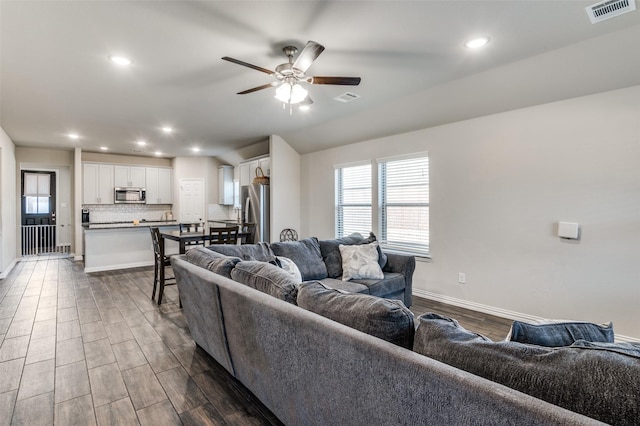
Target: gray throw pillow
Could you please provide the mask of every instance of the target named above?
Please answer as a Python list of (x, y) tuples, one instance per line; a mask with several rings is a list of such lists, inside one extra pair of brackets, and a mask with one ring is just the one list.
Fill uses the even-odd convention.
[(358, 233), (354, 233), (350, 235), (342, 238), (327, 240), (319, 240), (319, 242), (322, 258), (326, 266), (328, 277), (333, 278), (339, 278), (343, 275), (342, 264), (342, 259), (339, 248), (340, 245), (350, 245), (357, 244), (363, 241), (364, 239), (362, 235)]
[(279, 267), (269, 263), (257, 261), (242, 261), (237, 264), (235, 268), (231, 271), (231, 277), (233, 280), (290, 303), (296, 304), (298, 286), (291, 274)]
[(510, 333), (510, 340), (512, 341), (549, 347), (554, 347), (569, 346), (579, 340), (584, 340), (590, 342), (595, 342), (614, 343), (614, 333), (613, 326), (611, 322), (605, 325), (601, 325), (587, 322), (557, 322), (542, 324), (530, 324), (518, 321), (514, 321)]
[(423, 355), (501, 384), (567, 409), (610, 424), (623, 425), (637, 425), (640, 414), (640, 363), (636, 357), (600, 347), (587, 349), (586, 345), (607, 346), (611, 344), (575, 342), (574, 346), (553, 348), (507, 341), (495, 342), (481, 335), (465, 330), (455, 320), (435, 314), (424, 314), (418, 318), (418, 326), (415, 337), (414, 351)]
[(244, 260), (255, 260), (267, 262), (274, 258), (274, 254), (268, 243), (260, 242), (256, 244), (232, 245), (221, 244), (219, 245), (211, 245), (206, 248), (210, 250), (228, 256), (234, 256)]
[(323, 261), (318, 240), (314, 237), (310, 237), (299, 241), (285, 242), (276, 242), (271, 244), (271, 248), (274, 254), (279, 257), (286, 257), (292, 260), (299, 268), (303, 281), (324, 279), (328, 276), (326, 267)]
[(231, 278), (231, 271), (241, 259), (237, 257), (227, 256), (211, 251), (204, 247), (196, 247), (187, 251), (185, 256), (187, 261), (195, 265), (209, 270), (220, 275)]
[(369, 295), (342, 292), (338, 290), (328, 288), (321, 283), (316, 281), (300, 283), (297, 300), (298, 306), (325, 317), (358, 330), (406, 348), (412, 350), (414, 335), (414, 319), (413, 314), (401, 301), (381, 298)]

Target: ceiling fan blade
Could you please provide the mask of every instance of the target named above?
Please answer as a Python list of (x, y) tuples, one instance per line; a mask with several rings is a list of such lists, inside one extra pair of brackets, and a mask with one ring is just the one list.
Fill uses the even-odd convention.
[(222, 57), (222, 59), (240, 65), (260, 71), (270, 75), (274, 74), (274, 71), (269, 70), (265, 68), (260, 67), (240, 60), (225, 56), (226, 57)]
[(251, 93), (268, 88), (272, 87), (277, 83), (271, 83), (267, 84), (249, 89), (236, 93), (241, 95), (243, 94), (247, 94)]
[(303, 72), (304, 73), (321, 53), (326, 49), (321, 45), (313, 41), (308, 41), (301, 53), (298, 56), (293, 65), (293, 67)]
[(308, 82), (312, 84), (318, 84), (341, 85), (346, 85), (355, 86), (359, 85), (361, 81), (361, 77), (327, 77), (315, 76), (309, 78)]

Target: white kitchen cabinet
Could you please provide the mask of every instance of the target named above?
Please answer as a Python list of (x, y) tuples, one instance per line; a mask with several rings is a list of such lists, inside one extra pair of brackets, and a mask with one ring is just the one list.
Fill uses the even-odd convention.
[(167, 168), (145, 167), (146, 191), (146, 204), (172, 204), (172, 189), (173, 185), (172, 176), (172, 169)]
[(239, 175), (240, 186), (250, 185), (256, 176), (256, 171), (259, 166), (262, 170), (265, 176), (270, 176), (270, 157), (263, 157), (261, 158), (241, 163), (239, 165), (240, 172)]
[(262, 169), (265, 176), (270, 176), (270, 157), (265, 157), (257, 160), (258, 162), (258, 166)]
[(114, 166), (109, 164), (87, 163), (83, 163), (83, 204), (114, 204)]
[(218, 204), (225, 205), (234, 205), (234, 192), (233, 175), (234, 171), (232, 166), (227, 165), (223, 165), (218, 167)]
[(114, 181), (115, 187), (135, 187), (142, 188), (146, 187), (146, 167), (136, 166), (114, 165)]

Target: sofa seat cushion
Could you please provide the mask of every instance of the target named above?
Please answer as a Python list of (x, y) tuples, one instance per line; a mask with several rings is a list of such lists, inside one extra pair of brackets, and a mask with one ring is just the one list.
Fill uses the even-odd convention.
[(268, 243), (260, 242), (256, 244), (233, 245), (229, 244), (216, 244), (208, 246), (207, 249), (224, 255), (237, 257), (243, 260), (255, 260), (265, 262), (271, 261), (275, 256)]
[(231, 277), (233, 280), (290, 303), (296, 304), (298, 285), (292, 275), (278, 266), (269, 263), (257, 261), (243, 261), (236, 264), (236, 266), (231, 272)]
[(319, 281), (326, 286), (326, 287), (346, 292), (353, 293), (369, 294), (369, 287), (361, 283), (354, 281), (343, 281), (339, 279), (330, 278), (326, 278)]
[(353, 280), (350, 282), (365, 285), (368, 289), (368, 294), (379, 296), (384, 296), (401, 292), (405, 289), (405, 279), (403, 275), (399, 273), (384, 272), (384, 278), (380, 280), (372, 279), (363, 279)]
[(328, 288), (318, 281), (304, 282), (299, 287), (297, 302), (299, 306), (310, 311), (363, 332), (409, 349), (413, 348), (414, 328), (414, 319), (413, 314), (400, 300), (390, 300), (364, 294), (346, 293), (333, 289)]
[(238, 257), (228, 256), (214, 252), (204, 247), (196, 247), (187, 251), (185, 256), (187, 261), (195, 265), (209, 270), (227, 278), (231, 278), (231, 272), (237, 264), (242, 260)]
[(303, 281), (323, 279), (327, 277), (327, 270), (322, 258), (319, 242), (315, 236), (298, 241), (276, 242), (271, 244), (271, 249), (276, 256), (282, 256), (291, 259), (299, 268)]
[[(434, 314), (426, 314), (418, 318), (418, 326), (415, 337), (414, 351), (455, 367), (507, 386), (559, 406), (610, 424), (625, 425), (637, 424), (640, 414), (640, 359), (613, 350), (613, 344), (577, 341), (573, 346), (553, 348), (507, 341), (495, 342), (481, 335), (467, 331), (454, 320)], [(633, 345), (621, 345), (629, 350)]]

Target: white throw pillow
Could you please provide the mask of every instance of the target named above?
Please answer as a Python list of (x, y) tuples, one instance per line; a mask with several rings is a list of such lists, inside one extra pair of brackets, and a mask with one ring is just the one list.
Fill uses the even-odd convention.
[(292, 275), (293, 279), (296, 283), (302, 283), (302, 278), (301, 273), (297, 265), (290, 259), (286, 257), (278, 256), (276, 257), (280, 262), (282, 269)]
[(343, 270), (342, 281), (348, 281), (352, 279), (384, 279), (383, 271), (378, 263), (378, 241), (369, 244), (355, 245), (338, 245), (342, 259), (342, 266)]

